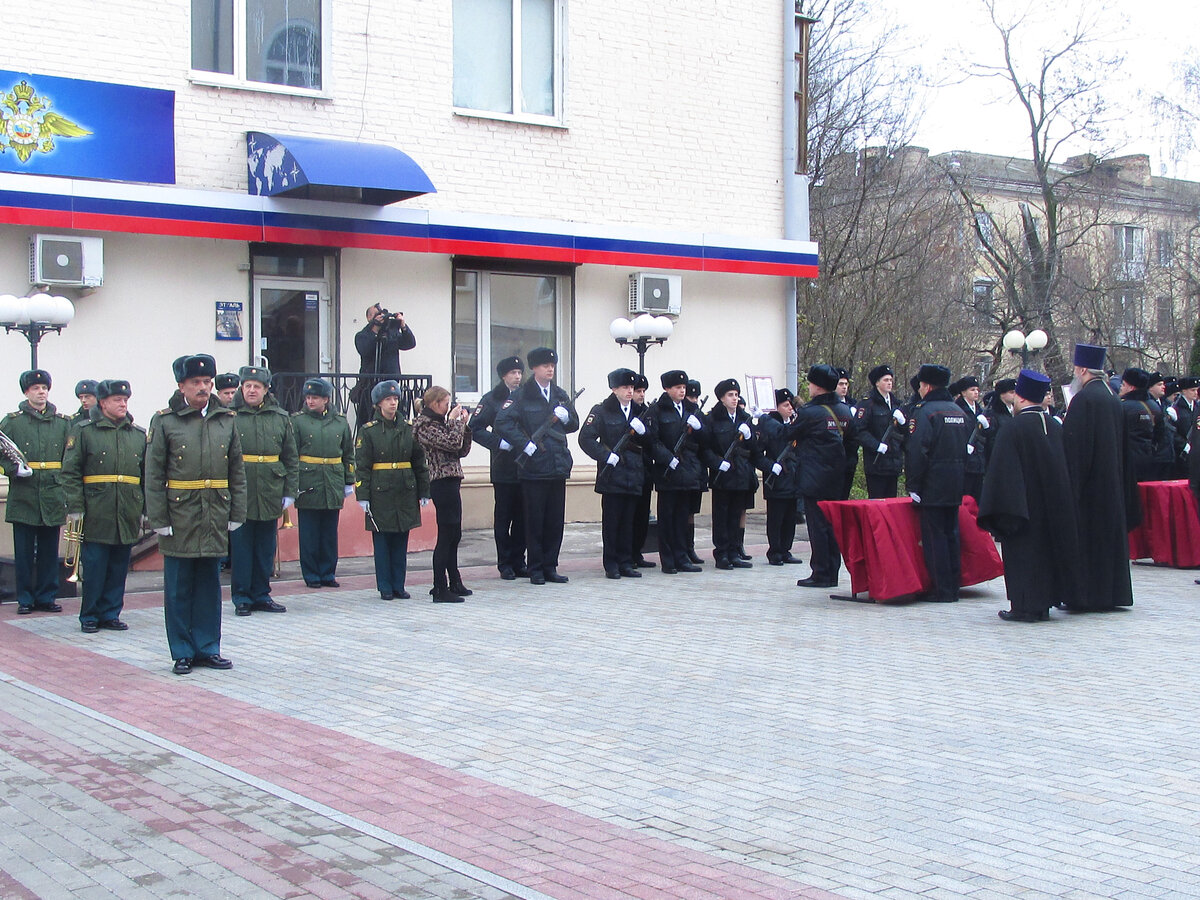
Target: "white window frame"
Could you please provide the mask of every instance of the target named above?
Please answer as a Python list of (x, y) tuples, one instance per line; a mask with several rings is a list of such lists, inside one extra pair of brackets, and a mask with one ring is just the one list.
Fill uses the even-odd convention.
[[(200, 69), (190, 68), (188, 76), (190, 82), (200, 85), (241, 89), (269, 93), (315, 97), (329, 99), (332, 95), (330, 65), (332, 55), (331, 22), (332, 0), (320, 0), (320, 15), (321, 73), (322, 87), (317, 89), (254, 80), (248, 77), (246, 53), (247, 23), (247, 0), (233, 0), (233, 73), (223, 73)], [(189, 29), (189, 62), (191, 51), (190, 33)]]
[(1117, 276), (1119, 280), (1128, 282), (1141, 281), (1146, 278), (1146, 229), (1141, 226), (1129, 224), (1119, 224), (1114, 226), (1117, 260)]
[(565, 128), (564, 100), (565, 96), (566, 48), (566, 0), (554, 0), (554, 114), (549, 116), (520, 112), (521, 102), (521, 0), (511, 0), (512, 18), (512, 90), (511, 105), (514, 112), (508, 113), (454, 106), (452, 110), (455, 115), (459, 116)]

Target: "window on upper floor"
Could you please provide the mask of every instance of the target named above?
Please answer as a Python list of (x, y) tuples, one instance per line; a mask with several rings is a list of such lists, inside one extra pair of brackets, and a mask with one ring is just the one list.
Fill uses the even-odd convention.
[(1158, 266), (1164, 268), (1168, 268), (1172, 267), (1174, 259), (1174, 236), (1170, 231), (1160, 230), (1156, 234), (1157, 262)]
[(983, 252), (990, 246), (994, 246), (995, 238), (995, 223), (990, 213), (984, 212), (975, 212), (976, 249)]
[(1140, 281), (1145, 278), (1146, 262), (1146, 250), (1145, 229), (1139, 226), (1129, 225), (1117, 225), (1113, 227), (1116, 247), (1116, 278), (1121, 281)]
[(1156, 323), (1156, 331), (1161, 335), (1169, 335), (1173, 333), (1175, 324), (1174, 311), (1174, 306), (1171, 296), (1159, 296), (1156, 300), (1155, 309)]
[(320, 91), (324, 88), (322, 61), (328, 56), (325, 52), (328, 0), (191, 0), (192, 76), (222, 84), (273, 86), (287, 90)]
[(453, 104), (459, 112), (535, 122), (556, 123), (561, 118), (562, 74), (562, 24), (564, 0), (453, 0)]
[(1122, 292), (1115, 297), (1113, 343), (1125, 347), (1142, 347), (1145, 342), (1143, 299), (1142, 294), (1135, 292)]
[(986, 278), (974, 280), (973, 287), (972, 306), (974, 323), (982, 325), (990, 323), (994, 307), (994, 297), (996, 284), (994, 280)]

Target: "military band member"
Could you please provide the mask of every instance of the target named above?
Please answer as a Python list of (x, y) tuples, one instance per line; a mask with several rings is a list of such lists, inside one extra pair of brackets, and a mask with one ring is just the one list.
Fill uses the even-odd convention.
[(579, 432), (579, 444), (585, 453), (597, 462), (595, 492), (601, 495), (602, 515), (603, 565), (606, 577), (613, 579), (624, 577), (638, 578), (642, 575), (635, 566), (633, 521), (642, 492), (645, 475), (644, 450), (653, 442), (653, 435), (646, 423), (645, 407), (632, 400), (637, 374), (628, 368), (619, 368), (608, 374), (609, 397), (592, 407)]
[(719, 382), (713, 391), (717, 402), (707, 417), (704, 430), (708, 432), (703, 451), (709, 469), (712, 492), (712, 535), (716, 569), (751, 568), (752, 564), (738, 556), (738, 534), (741, 517), (758, 486), (756, 470), (761, 462), (761, 449), (752, 428), (751, 416), (740, 406), (740, 384), (732, 378)]
[(524, 376), (524, 364), (518, 356), (501, 359), (496, 368), (500, 382), (484, 396), (474, 412), (469, 424), (474, 441), (490, 450), (490, 476), (494, 497), (494, 519), (493, 530), (497, 553), (497, 566), (501, 579), (508, 580), (529, 576), (525, 564), (525, 528), (520, 484), (514, 448), (494, 428), (496, 416), (501, 407), (520, 386)]
[(664, 392), (650, 407), (654, 422), (654, 432), (652, 476), (658, 496), (657, 509), (659, 555), (662, 571), (667, 574), (692, 573), (703, 570), (690, 559), (690, 523), (693, 496), (699, 496), (706, 484), (707, 472), (699, 454), (703, 436), (702, 416), (697, 405), (686, 398), (687, 374), (681, 370), (672, 370), (663, 374), (660, 379)]
[(80, 407), (71, 417), (72, 424), (78, 424), (89, 420), (91, 410), (95, 408), (97, 403), (97, 381), (90, 379), (82, 379), (75, 385), (75, 394), (80, 402)]
[(957, 395), (956, 404), (967, 414), (966, 422), (969, 434), (968, 441), (968, 453), (964, 468), (964, 494), (970, 495), (978, 501), (980, 499), (986, 466), (987, 449), (991, 442), (983, 436), (990, 427), (990, 422), (979, 402), (980, 388), (978, 381), (973, 375), (965, 375), (949, 388), (951, 395)]
[(1174, 477), (1180, 479), (1189, 478), (1189, 437), (1200, 413), (1196, 400), (1200, 394), (1200, 377), (1192, 376), (1182, 376), (1177, 380), (1178, 394), (1170, 408), (1175, 411), (1175, 435), (1176, 465)]
[[(579, 419), (571, 397), (553, 381), (558, 356), (551, 348), (541, 347), (530, 351), (527, 358), (533, 377), (513, 393), (496, 416), (495, 431), (528, 459), (518, 464), (524, 511), (529, 575), (531, 584), (566, 583), (568, 578), (557, 571), (564, 528), (566, 482), (573, 464), (566, 437), (579, 429)], [(540, 439), (533, 439), (541, 430)]]
[(1161, 417), (1156, 404), (1149, 397), (1150, 374), (1141, 368), (1129, 367), (1122, 374), (1120, 395), (1121, 407), (1125, 425), (1126, 444), (1130, 465), (1136, 482), (1154, 481), (1156, 477), (1156, 466), (1155, 447), (1162, 430)]
[(338, 587), (336, 572), (339, 557), (338, 534), (340, 515), (346, 497), (354, 493), (353, 439), (345, 416), (329, 408), (334, 388), (326, 379), (310, 378), (303, 385), (305, 408), (291, 416), (298, 457), (298, 479), (296, 501), (300, 568), (305, 583), (309, 588)]
[(246, 478), (234, 412), (222, 406), (211, 390), (216, 372), (215, 360), (205, 353), (177, 358), (172, 366), (178, 389), (165, 408), (153, 414), (147, 434), (145, 497), (149, 526), (159, 534), (159, 546), (164, 558), (164, 611), (167, 637), (176, 675), (190, 674), (194, 665), (229, 670), (233, 663), (220, 655), (221, 621), (219, 561), (226, 548), (226, 536), (245, 523), (247, 508)]
[[(645, 558), (643, 553), (649, 529), (650, 512), (654, 487), (653, 488), (652, 465), (648, 454), (645, 460), (643, 489), (635, 510), (633, 526), (633, 554), (635, 568), (655, 568), (657, 564)], [(649, 385), (647, 377), (642, 374), (637, 374), (633, 392), (633, 402), (644, 408), (646, 404), (646, 395)]]
[(63, 463), (63, 483), (69, 519), (83, 525), (80, 560), (84, 574), (79, 619), (83, 633), (94, 633), (101, 629), (126, 630), (126, 624), (120, 620), (132, 547), (140, 537), (145, 508), (143, 489), (146, 433), (128, 414), (129, 382), (121, 380), (107, 380), (97, 383), (97, 406), (90, 411), (88, 420), (80, 424), (68, 438)]
[(4, 458), (4, 473), (10, 479), (5, 519), (12, 524), (18, 611), (20, 615), (35, 611), (60, 612), (62, 607), (55, 600), (59, 586), (58, 553), (60, 530), (65, 521), (65, 501), (60, 478), (61, 463), (71, 425), (68, 418), (59, 414), (48, 398), (52, 381), (48, 372), (39, 369), (23, 372), (18, 383), (26, 399), (0, 422), (0, 430), (18, 446), (28, 464), (19, 466)]
[(796, 421), (795, 407), (797, 402), (791, 391), (785, 388), (775, 390), (776, 409), (760, 417), (758, 422), (760, 437), (765, 455), (764, 466), (763, 493), (766, 504), (766, 533), (768, 542), (767, 559), (769, 565), (799, 564), (803, 561), (791, 554), (796, 530), (796, 503), (800, 495), (798, 489), (798, 456), (796, 439), (788, 434), (787, 427)]
[[(906, 447), (906, 476), (909, 495), (918, 508), (925, 562), (933, 587), (924, 599), (936, 602), (957, 602), (961, 577), (961, 567), (958, 511), (962, 501), (968, 433), (967, 414), (952, 400), (948, 388), (951, 374), (949, 369), (939, 365), (927, 364), (920, 367), (917, 377), (921, 399), (912, 410)], [(1015, 380), (1010, 379), (1012, 390), (1015, 396)]]
[(231, 406), (235, 398), (239, 393), (240, 379), (236, 373), (225, 373), (217, 376), (214, 380), (215, 392), (220, 402), (225, 406)]
[(863, 465), (868, 499), (896, 498), (898, 479), (903, 467), (903, 445), (904, 427), (907, 421), (894, 394), (894, 371), (888, 365), (879, 365), (870, 370), (868, 377), (872, 384), (872, 391), (858, 403), (856, 415), (857, 438), (863, 449)]
[(421, 524), (421, 506), (428, 502), (430, 495), (429, 473), (423, 449), (416, 440), (411, 425), (399, 414), (400, 390), (397, 381), (387, 380), (373, 386), (370, 397), (375, 409), (375, 417), (359, 431), (355, 452), (356, 493), (358, 502), (364, 512), (366, 529), (372, 533), (377, 588), (382, 600), (409, 599), (410, 595), (405, 589), (409, 532)]

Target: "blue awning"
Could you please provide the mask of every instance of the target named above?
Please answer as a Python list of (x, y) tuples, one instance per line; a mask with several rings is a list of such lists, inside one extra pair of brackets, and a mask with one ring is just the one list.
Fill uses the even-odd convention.
[(436, 188), (421, 167), (407, 154), (391, 146), (259, 132), (246, 132), (249, 194), (355, 202), (381, 206), (424, 194), (436, 192)]

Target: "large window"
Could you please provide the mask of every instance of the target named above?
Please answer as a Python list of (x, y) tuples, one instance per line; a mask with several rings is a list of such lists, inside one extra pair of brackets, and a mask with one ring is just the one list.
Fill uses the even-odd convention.
[(1140, 281), (1145, 279), (1146, 271), (1146, 252), (1145, 229), (1139, 226), (1127, 225), (1118, 225), (1114, 227), (1117, 262), (1116, 278), (1121, 281)]
[(273, 85), (292, 89), (319, 90), (323, 88), (322, 65), (326, 25), (324, 12), (328, 0), (191, 0), (192, 62), (193, 75), (200, 73), (218, 83)]
[(561, 111), (562, 50), (561, 25), (563, 0), (453, 0), (453, 103), (460, 110), (533, 121), (557, 121)]
[(457, 399), (474, 400), (492, 387), (497, 380), (495, 366), (502, 358), (517, 356), (524, 360), (531, 349), (541, 346), (554, 347), (560, 358), (556, 380), (565, 387), (570, 384), (570, 355), (572, 276), (566, 271), (503, 269), (469, 261), (456, 263), (454, 275), (454, 390)]

